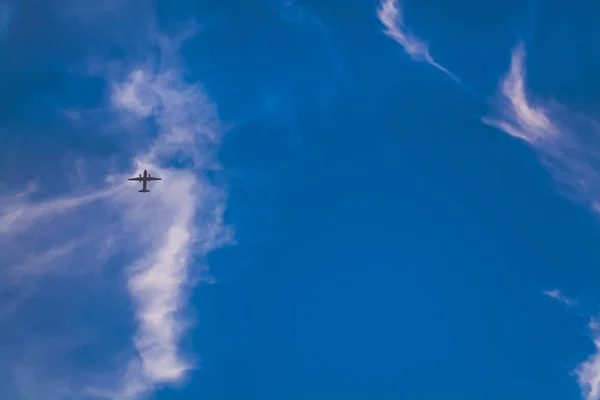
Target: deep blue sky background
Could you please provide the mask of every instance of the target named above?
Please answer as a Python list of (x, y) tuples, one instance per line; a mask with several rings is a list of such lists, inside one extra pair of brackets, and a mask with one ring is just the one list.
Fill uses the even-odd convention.
[[(220, 106), (223, 119), (233, 119), (253, 108), (266, 90), (276, 93), (283, 116), (264, 115), (227, 135), (220, 158), (233, 176), (229, 216), (238, 228), (238, 246), (214, 253), (211, 262), (214, 274), (224, 282), (197, 294), (210, 331), (203, 340), (205, 369), (195, 383), (176, 397), (183, 399), (196, 391), (205, 398), (307, 399), (323, 398), (432, 399), (579, 398), (579, 390), (570, 372), (592, 349), (585, 336), (584, 322), (539, 293), (558, 284), (568, 293), (594, 290), (597, 286), (584, 278), (593, 275), (599, 259), (597, 227), (588, 212), (557, 196), (553, 181), (526, 146), (480, 124), (477, 118), (484, 106), (469, 99), (434, 69), (411, 63), (398, 46), (380, 33), (371, 2), (351, 2), (341, 6), (306, 2), (305, 7), (318, 15), (326, 30), (274, 18), (268, 9), (254, 5), (215, 5), (213, 13), (246, 20), (229, 27), (231, 42), (221, 37), (198, 41), (206, 52), (204, 82)], [(445, 4), (405, 2), (406, 17), (417, 32), (432, 40), (432, 50), (476, 87), (479, 92), (491, 95), (510, 61), (510, 50), (519, 34), (535, 37), (538, 24), (531, 20), (531, 6), (520, 2)], [(320, 101), (325, 83), (333, 93), (324, 106)], [(277, 80), (289, 83), (285, 90)]]
[[(373, 1), (297, 2), (298, 9), (283, 9), (282, 2), (223, 0), (155, 5), (160, 26), (170, 33), (175, 23), (193, 18), (201, 25), (198, 34), (180, 49), (188, 70), (186, 79), (201, 82), (227, 128), (218, 158), (223, 168), (211, 177), (228, 191), (226, 221), (235, 228), (236, 244), (212, 252), (207, 259), (217, 283), (198, 287), (191, 300), (199, 323), (184, 344), (200, 356), (201, 365), (180, 388), (160, 390), (156, 399), (252, 400), (391, 399), (581, 399), (581, 393), (571, 371), (594, 351), (585, 326), (597, 300), (600, 232), (589, 210), (560, 196), (555, 181), (528, 146), (480, 122), (510, 61), (510, 51), (519, 37), (527, 41), (532, 87), (541, 95), (552, 94), (585, 112), (595, 113), (598, 55), (586, 44), (600, 33), (586, 17), (591, 1), (565, 9), (563, 3), (548, 0), (540, 4), (511, 1), (403, 1), (406, 23), (416, 35), (427, 38), (435, 58), (463, 78), (478, 96), (474, 98), (429, 65), (412, 62), (399, 45), (383, 34)], [(41, 16), (36, 29), (0, 46), (0, 133), (4, 142), (0, 167), (6, 189), (38, 174), (49, 183), (57, 178), (45, 169), (65, 154), (125, 159), (119, 136), (71, 136), (52, 115), (62, 108), (98, 102), (105, 88), (93, 78), (74, 80), (65, 76), (66, 67), (87, 52), (83, 40), (92, 40), (103, 55), (114, 53), (96, 34), (77, 39), (61, 33), (44, 54), (42, 35), (53, 35)], [(541, 293), (555, 288), (582, 299), (583, 309), (573, 311)]]

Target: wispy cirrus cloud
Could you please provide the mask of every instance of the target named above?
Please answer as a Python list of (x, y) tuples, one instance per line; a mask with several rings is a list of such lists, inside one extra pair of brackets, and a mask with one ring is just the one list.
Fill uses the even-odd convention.
[(526, 71), (524, 66), (525, 52), (524, 44), (520, 41), (512, 52), (510, 70), (500, 84), (500, 98), (498, 104), (501, 115), (498, 119), (485, 117), (482, 122), (496, 127), (515, 137), (522, 139), (532, 144), (552, 143), (559, 136), (558, 127), (548, 117), (550, 110), (541, 105), (534, 105), (528, 97), (525, 88)]
[(590, 117), (573, 111), (558, 102), (543, 100), (532, 95), (526, 88), (525, 47), (521, 41), (513, 48), (509, 72), (501, 79), (493, 116), (481, 118), (483, 123), (497, 128), (528, 143), (537, 153), (540, 158), (564, 188), (563, 193), (576, 201), (585, 203), (597, 212), (600, 201), (600, 169), (596, 161), (600, 153), (600, 124)]
[(557, 289), (552, 289), (554, 290), (543, 291), (542, 293), (547, 296), (560, 302), (568, 306), (573, 306), (577, 304), (578, 303), (574, 300), (564, 295), (561, 291)]
[[(578, 202), (586, 204), (595, 212), (600, 211), (600, 166), (597, 161), (600, 154), (600, 125), (594, 119), (571, 110), (555, 101), (547, 101), (537, 98), (527, 89), (525, 61), (526, 55), (524, 43), (519, 43), (513, 48), (509, 72), (500, 81), (494, 117), (485, 117), (481, 120), (486, 124), (497, 128), (516, 138), (524, 141), (533, 148), (555, 178), (567, 189), (563, 193)], [(600, 330), (596, 321), (592, 320), (590, 327), (597, 351), (576, 369), (579, 384), (587, 400), (600, 400)], [(575, 304), (556, 289), (545, 294), (569, 305)]]
[[(3, 208), (4, 214), (0, 219), (0, 234), (6, 235), (18, 233), (30, 227), (31, 223), (38, 221), (43, 218), (46, 218), (69, 211), (114, 194), (121, 187), (114, 187), (104, 190), (87, 193), (79, 196), (73, 196), (60, 198), (37, 204), (32, 204), (25, 202), (10, 202), (5, 199)], [(21, 193), (17, 196), (21, 197), (25, 193)]]
[[(208, 252), (229, 242), (232, 234), (223, 222), (226, 195), (207, 178), (206, 171), (217, 166), (214, 157), (221, 135), (216, 107), (205, 94), (201, 86), (183, 79), (181, 61), (175, 56), (183, 38), (168, 39), (157, 33), (155, 45), (160, 51), (158, 58), (147, 55), (142, 62), (106, 60), (109, 95), (103, 111), (104, 122), (134, 132), (136, 148), (128, 170), (107, 172), (102, 181), (84, 188), (50, 197), (44, 195), (44, 182), (28, 186), (21, 193), (0, 197), (0, 261), (9, 266), (0, 285), (2, 304), (12, 304), (3, 319), (3, 332), (13, 343), (0, 361), (0, 372), (9, 379), (3, 384), (19, 395), (31, 399), (64, 399), (88, 397), (131, 399), (150, 393), (155, 387), (180, 382), (195, 365), (194, 356), (180, 348), (181, 339), (191, 325), (187, 298), (195, 283), (207, 278), (204, 257)], [(151, 193), (144, 196), (126, 178), (144, 169), (164, 180), (149, 186)], [(32, 343), (48, 343), (32, 353), (28, 350)], [(72, 129), (88, 129), (85, 124)], [(104, 67), (96, 65), (96, 72)]]
[(412, 34), (405, 25), (404, 18), (400, 3), (396, 0), (383, 0), (377, 10), (377, 14), (378, 18), (385, 27), (384, 32), (402, 46), (407, 53), (411, 56), (414, 61), (427, 63), (443, 72), (455, 81), (461, 82), (454, 74), (434, 60), (430, 53), (428, 43), (420, 38)]

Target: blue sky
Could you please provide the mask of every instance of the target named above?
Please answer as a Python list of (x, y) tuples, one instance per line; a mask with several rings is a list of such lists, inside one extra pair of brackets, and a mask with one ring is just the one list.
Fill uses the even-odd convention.
[[(0, 398), (14, 400), (127, 399), (440, 399), (600, 399), (599, 253), (600, 171), (596, 158), (600, 152), (597, 73), (600, 6), (591, 0), (569, 5), (554, 1), (536, 2), (351, 1), (346, 3), (306, 1), (182, 1), (168, 5), (147, 0), (111, 0), (1, 1), (0, 6), (0, 293)], [(162, 178), (144, 195), (127, 178), (145, 169)]]

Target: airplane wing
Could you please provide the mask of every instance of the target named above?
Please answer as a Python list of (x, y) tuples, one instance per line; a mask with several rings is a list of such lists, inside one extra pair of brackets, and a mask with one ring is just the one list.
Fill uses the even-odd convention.
[(143, 181), (143, 178), (141, 177), (137, 177), (135, 178), (130, 178), (127, 180), (132, 181)]
[(163, 180), (160, 178), (152, 177), (149, 177), (145, 178), (146, 180), (150, 181), (159, 180)]

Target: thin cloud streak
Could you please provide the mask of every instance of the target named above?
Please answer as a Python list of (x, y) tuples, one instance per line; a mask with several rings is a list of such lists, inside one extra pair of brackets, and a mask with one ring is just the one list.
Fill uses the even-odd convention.
[(430, 54), (427, 42), (411, 34), (405, 26), (403, 14), (400, 5), (397, 0), (383, 0), (377, 10), (377, 17), (385, 27), (384, 33), (393, 39), (404, 48), (405, 51), (411, 56), (414, 61), (421, 62), (425, 62), (443, 72), (457, 82), (461, 82), (454, 74), (441, 65), (436, 62)]
[[(123, 185), (78, 196), (65, 197), (38, 203), (21, 202), (23, 203), (11, 201), (11, 199), (4, 199), (2, 210), (5, 215), (0, 218), (0, 240), (5, 235), (16, 234), (30, 227), (30, 224), (42, 218), (47, 218), (57, 214), (63, 213), (107, 197), (122, 189)], [(17, 199), (31, 193), (31, 189), (29, 191), (13, 196)]]
[[(214, 150), (221, 140), (215, 107), (204, 93), (201, 86), (184, 81), (174, 58), (178, 44), (161, 38), (162, 59), (158, 68), (149, 68), (152, 62), (122, 67), (123, 74), (110, 81), (112, 89), (108, 109), (116, 124), (121, 123), (129, 128), (146, 127), (145, 120), (151, 120), (157, 128), (150, 145), (137, 153), (132, 161), (134, 168), (124, 173), (105, 177), (106, 187), (76, 195), (70, 193), (48, 200), (30, 201), (36, 187), (30, 187), (19, 194), (0, 199), (0, 244), (5, 254), (10, 253), (10, 247), (24, 240), (36, 247), (34, 256), (16, 262), (13, 278), (20, 282), (39, 278), (42, 270), (47, 274), (64, 269), (60, 261), (80, 247), (87, 256), (85, 268), (93, 270), (113, 255), (125, 253), (134, 258), (125, 272), (128, 290), (134, 305), (136, 331), (131, 341), (135, 351), (125, 351), (129, 358), (123, 367), (111, 364), (98, 366), (99, 370), (121, 370), (121, 377), (108, 372), (97, 376), (71, 371), (74, 377), (69, 377), (69, 398), (82, 395), (106, 398), (133, 399), (150, 393), (154, 388), (182, 381), (190, 369), (195, 368), (194, 356), (183, 352), (179, 345), (182, 337), (190, 327), (187, 297), (195, 284), (202, 280), (210, 281), (202, 261), (208, 252), (230, 242), (231, 232), (224, 224), (225, 194), (206, 179), (205, 170), (215, 167)], [(137, 186), (125, 179), (144, 169), (164, 179), (149, 186), (151, 193), (144, 196), (137, 192)], [(44, 368), (30, 365), (27, 370), (31, 380), (53, 380), (44, 375)], [(50, 247), (43, 248), (31, 241), (32, 235), (52, 236), (56, 231)], [(83, 225), (74, 230), (60, 230), (62, 226), (81, 214)], [(166, 166), (174, 159), (190, 166), (184, 170)], [(95, 240), (76, 242), (82, 231), (87, 231)], [(60, 393), (39, 393), (39, 398), (60, 398)], [(79, 213), (83, 206), (93, 208), (94, 213)], [(114, 223), (106, 223), (104, 215), (114, 216)], [(51, 217), (52, 225), (44, 224)]]
[[(495, 116), (482, 118), (483, 122), (525, 142), (532, 147), (549, 170), (559, 182), (567, 188), (563, 193), (574, 200), (585, 204), (596, 213), (600, 210), (600, 166), (597, 161), (600, 151), (600, 124), (588, 117), (574, 112), (561, 104), (536, 99), (526, 90), (525, 45), (519, 42), (512, 51), (510, 69), (500, 82)], [(590, 325), (596, 352), (592, 355), (575, 370), (582, 392), (587, 400), (600, 400), (600, 328), (593, 320)], [(564, 296), (557, 290), (544, 293), (571, 306), (574, 302)]]
[(561, 291), (557, 289), (552, 290), (548, 291), (543, 291), (542, 293), (547, 296), (560, 302), (568, 306), (573, 306), (577, 304), (577, 302), (576, 301), (571, 299), (564, 295), (563, 295)]

